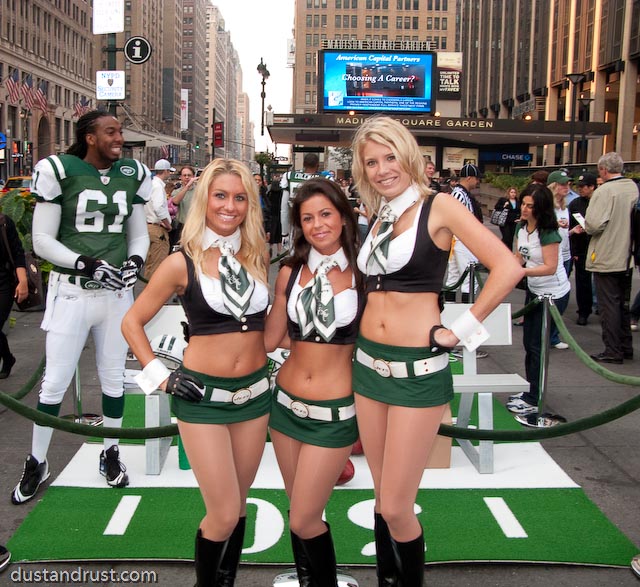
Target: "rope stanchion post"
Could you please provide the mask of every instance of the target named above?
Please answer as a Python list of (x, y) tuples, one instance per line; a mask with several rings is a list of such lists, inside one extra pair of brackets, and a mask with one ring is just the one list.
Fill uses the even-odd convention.
[(475, 300), (476, 294), (475, 295), (477, 276), (476, 278), (476, 262), (471, 262), (467, 265), (467, 269), (469, 274), (469, 302), (474, 304)]
[(548, 379), (550, 332), (551, 328), (549, 312), (549, 306), (551, 301), (551, 297), (548, 293), (541, 297), (542, 309), (541, 348), (540, 358), (539, 387), (538, 414), (541, 415), (544, 413), (544, 409)]
[(101, 415), (93, 413), (84, 413), (82, 407), (82, 390), (79, 365), (77, 364), (73, 380), (75, 405), (74, 406), (74, 412), (75, 413), (63, 416), (64, 419), (70, 420), (80, 424), (86, 424), (92, 426), (97, 426), (103, 423), (103, 418)]

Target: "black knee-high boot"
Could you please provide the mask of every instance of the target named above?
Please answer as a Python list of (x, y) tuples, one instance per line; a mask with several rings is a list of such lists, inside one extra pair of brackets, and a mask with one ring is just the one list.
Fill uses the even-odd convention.
[(219, 587), (234, 587), (236, 575), (241, 555), (245, 532), (246, 522), (246, 517), (241, 517), (238, 522), (227, 542), (227, 547), (220, 564), (216, 586)]
[(299, 585), (301, 587), (312, 587), (312, 580), (310, 563), (300, 538), (292, 532), (290, 534), (292, 547)]
[(424, 536), (422, 530), (420, 536), (413, 540), (408, 542), (398, 542), (391, 538), (393, 548), (396, 559), (396, 564), (398, 568), (399, 587), (423, 587), (425, 559), (424, 554)]
[(218, 542), (209, 540), (203, 537), (201, 529), (198, 529), (195, 544), (195, 558), (196, 578), (197, 580), (196, 587), (216, 587), (216, 579), (220, 563), (224, 555), (228, 541)]
[(374, 513), (374, 531), (376, 550), (376, 571), (378, 579), (378, 587), (396, 587), (398, 584), (398, 577), (395, 558), (389, 530), (387, 524), (382, 515), (378, 513)]
[(325, 523), (327, 527), (327, 531), (320, 535), (310, 539), (299, 539), (308, 559), (311, 569), (311, 581), (310, 585), (313, 587), (337, 587), (337, 566), (335, 552), (329, 525)]

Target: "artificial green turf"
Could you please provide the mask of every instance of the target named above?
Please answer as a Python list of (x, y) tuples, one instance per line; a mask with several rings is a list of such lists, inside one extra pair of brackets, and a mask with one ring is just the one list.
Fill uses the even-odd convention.
[[(481, 561), (517, 561), (624, 566), (637, 552), (637, 547), (610, 522), (579, 488), (570, 489), (420, 490), (416, 503), (421, 510), (419, 517), (425, 529), (426, 562)], [(163, 559), (181, 560), (193, 558), (194, 534), (204, 513), (201, 497), (196, 488), (92, 489), (52, 486), (8, 543), (14, 561), (65, 560)], [(339, 564), (374, 564), (371, 490), (335, 490), (325, 512), (331, 525)], [(259, 489), (250, 492), (244, 562), (290, 564), (292, 560), (286, 523), (287, 500), (284, 491)], [(483, 501), (484, 497), (502, 497), (527, 533), (528, 538), (506, 538)], [(121, 536), (104, 536), (103, 532), (122, 495), (141, 495), (142, 500), (125, 534)]]

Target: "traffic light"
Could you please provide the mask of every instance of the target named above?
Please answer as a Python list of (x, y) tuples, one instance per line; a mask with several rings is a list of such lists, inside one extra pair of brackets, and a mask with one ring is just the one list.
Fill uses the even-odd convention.
[(196, 145), (195, 147), (196, 149), (200, 149), (200, 142), (198, 141), (196, 141)]

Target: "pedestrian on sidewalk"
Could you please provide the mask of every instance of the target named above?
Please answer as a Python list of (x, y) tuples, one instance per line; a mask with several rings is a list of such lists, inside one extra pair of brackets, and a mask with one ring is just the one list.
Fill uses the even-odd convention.
[(633, 360), (633, 343), (630, 325), (630, 312), (629, 308), (633, 270), (633, 261), (630, 254), (631, 242), (631, 212), (638, 200), (638, 188), (634, 181), (622, 175), (624, 163), (619, 153), (609, 152), (598, 159), (598, 172), (604, 183), (596, 189), (590, 201), (585, 220), (585, 230), (591, 237), (587, 254), (586, 269), (593, 272), (601, 319), (603, 351), (590, 355), (594, 360), (606, 363), (622, 364), (624, 360)]
[[(561, 238), (559, 234), (552, 193), (546, 186), (531, 183), (520, 193), (521, 209), (521, 221), (516, 237), (516, 257), (520, 264), (524, 266), (527, 283), (525, 306), (539, 296), (550, 295), (559, 312), (563, 314), (568, 304), (571, 287), (562, 259), (560, 249)], [(537, 412), (540, 392), (539, 384), (543, 310), (543, 303), (538, 303), (524, 314), (523, 335), (523, 345), (525, 349), (525, 364), (526, 378), (529, 383), (529, 391), (511, 397), (506, 407), (513, 413), (524, 415)]]
[[(6, 322), (9, 317), (14, 301), (20, 302), (28, 297), (28, 286), (25, 255), (15, 224), (11, 218), (4, 214), (0, 214), (1, 229), (6, 237), (0, 238), (0, 357), (2, 364), (0, 371), (0, 380), (9, 377), (16, 360), (10, 349), (8, 340), (3, 330)], [(6, 250), (7, 244), (10, 250)]]

